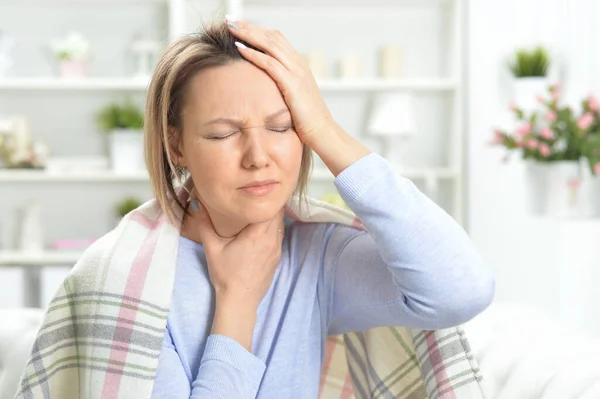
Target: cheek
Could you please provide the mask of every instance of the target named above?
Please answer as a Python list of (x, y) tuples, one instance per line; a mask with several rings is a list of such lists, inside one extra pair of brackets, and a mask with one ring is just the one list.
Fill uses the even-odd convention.
[(291, 135), (281, 142), (277, 149), (277, 153), (279, 158), (279, 162), (278, 162), (282, 169), (290, 172), (294, 171), (299, 170), (301, 164), (303, 147), (302, 143), (295, 133), (293, 136)]
[(218, 146), (206, 145), (198, 142), (189, 144), (185, 149), (185, 155), (188, 160), (189, 170), (192, 176), (197, 191), (201, 198), (207, 198), (216, 196), (220, 192), (219, 188), (225, 182), (231, 181), (232, 177), (230, 176), (234, 171), (231, 170), (231, 153), (227, 151), (221, 151)]

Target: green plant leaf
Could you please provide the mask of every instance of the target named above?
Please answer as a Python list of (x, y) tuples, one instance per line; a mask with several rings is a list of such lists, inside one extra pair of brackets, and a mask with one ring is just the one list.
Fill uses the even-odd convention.
[(129, 129), (140, 130), (143, 128), (144, 120), (144, 116), (143, 111), (134, 104), (130, 99), (121, 104), (115, 102), (108, 104), (99, 111), (96, 116), (96, 120), (100, 128), (105, 131), (108, 132), (118, 129)]
[(527, 77), (543, 77), (547, 76), (548, 70), (550, 64), (549, 55), (545, 48), (538, 46), (532, 50), (522, 49), (516, 50), (513, 60), (509, 63), (509, 67), (514, 76), (518, 78)]

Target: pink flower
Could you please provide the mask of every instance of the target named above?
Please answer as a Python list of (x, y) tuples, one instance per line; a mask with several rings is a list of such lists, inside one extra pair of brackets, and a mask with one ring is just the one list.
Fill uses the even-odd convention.
[(497, 129), (494, 133), (494, 138), (493, 140), (494, 142), (499, 144), (504, 142), (504, 137), (503, 133), (498, 130)]
[(552, 93), (552, 98), (554, 101), (558, 101), (559, 97), (559, 93), (556, 91)]
[(538, 140), (534, 139), (531, 139), (527, 141), (526, 146), (530, 149), (535, 149), (537, 148), (539, 143)]
[(577, 125), (580, 129), (584, 129), (584, 130), (590, 127), (594, 121), (594, 116), (590, 113), (588, 112), (581, 117), (577, 123)]
[(537, 97), (536, 98), (539, 103), (543, 103), (545, 102), (545, 98), (541, 95), (537, 95)]
[(556, 83), (550, 86), (550, 90), (554, 93), (558, 93), (561, 87), (561, 83), (559, 82)]
[(556, 122), (557, 116), (556, 112), (552, 111), (548, 111), (548, 114), (547, 112), (546, 117), (550, 123)]
[(600, 174), (600, 163), (598, 163), (594, 165), (594, 171), (596, 174)]
[(600, 109), (600, 105), (598, 101), (595, 97), (591, 96), (590, 96), (588, 100), (588, 104), (590, 109), (593, 111), (599, 111)]
[(541, 156), (545, 158), (549, 156), (550, 154), (550, 149), (547, 143), (541, 143), (538, 148), (541, 155)]
[(509, 108), (511, 111), (515, 111), (518, 110), (518, 106), (514, 101), (509, 104)]
[(492, 138), (488, 141), (488, 145), (494, 145), (503, 144), (504, 142), (505, 135), (501, 130), (497, 129), (495, 131), (494, 129), (494, 134)]
[(541, 130), (540, 135), (542, 138), (550, 140), (551, 139), (555, 136), (554, 135), (551, 129), (547, 127)]
[(516, 134), (520, 136), (524, 136), (530, 133), (532, 128), (532, 127), (531, 123), (528, 122), (520, 126), (515, 130)]

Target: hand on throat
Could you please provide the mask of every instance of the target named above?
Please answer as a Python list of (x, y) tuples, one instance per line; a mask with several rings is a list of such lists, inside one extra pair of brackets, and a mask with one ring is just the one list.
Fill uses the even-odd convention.
[[(234, 238), (249, 224), (237, 221), (229, 216), (223, 215), (208, 208), (207, 208), (214, 230), (220, 237), (226, 240)], [(201, 240), (198, 226), (200, 221), (196, 211), (190, 206), (188, 208), (189, 214), (185, 213), (181, 233), (182, 236), (199, 243), (202, 243)]]

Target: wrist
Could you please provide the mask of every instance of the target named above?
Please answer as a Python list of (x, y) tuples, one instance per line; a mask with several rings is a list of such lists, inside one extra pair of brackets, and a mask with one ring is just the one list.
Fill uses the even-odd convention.
[(226, 336), (236, 341), (243, 346), (250, 352), (252, 351), (252, 339), (256, 318), (257, 304), (256, 306), (250, 301), (229, 295), (225, 296), (216, 296), (215, 311), (211, 333)]
[(363, 145), (334, 122), (319, 134), (312, 137), (311, 141), (306, 143), (321, 159), (332, 173), (335, 176), (352, 164), (363, 157), (371, 153), (369, 149)]
[(258, 307), (259, 302), (240, 294), (234, 293), (216, 293), (215, 300), (215, 311), (220, 310), (227, 313), (246, 314), (251, 314), (255, 315)]

